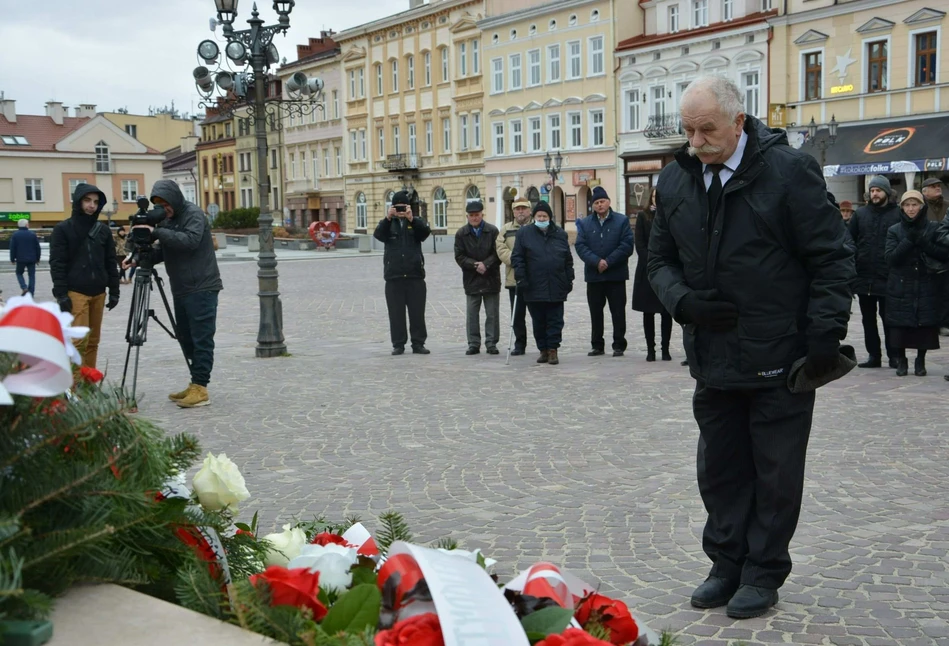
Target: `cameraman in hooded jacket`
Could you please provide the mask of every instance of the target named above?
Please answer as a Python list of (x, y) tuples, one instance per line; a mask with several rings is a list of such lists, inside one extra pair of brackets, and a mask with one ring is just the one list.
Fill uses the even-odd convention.
[(168, 398), (184, 409), (210, 405), (207, 387), (213, 365), (214, 339), (219, 292), (223, 287), (215, 255), (209, 223), (203, 211), (196, 205), (185, 200), (177, 183), (170, 180), (158, 180), (151, 191), (151, 202), (164, 210), (167, 217), (156, 226), (138, 225), (132, 228), (146, 227), (158, 243), (152, 253), (153, 263), (165, 262), (173, 298), (177, 338), (190, 367), (191, 382), (187, 388), (179, 392), (169, 394)]

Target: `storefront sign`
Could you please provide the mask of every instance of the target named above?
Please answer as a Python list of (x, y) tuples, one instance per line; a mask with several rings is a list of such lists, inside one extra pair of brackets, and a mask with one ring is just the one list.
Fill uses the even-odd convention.
[(570, 195), (565, 197), (566, 219), (568, 221), (576, 221), (576, 209), (577, 195)]
[(662, 159), (650, 159), (646, 160), (626, 160), (626, 173), (638, 173), (652, 171), (660, 171), (663, 167)]
[(941, 171), (946, 169), (946, 165), (947, 159), (943, 158), (944, 159), (926, 159), (924, 165), (924, 170), (929, 172), (936, 171)]
[(0, 221), (8, 221), (31, 220), (31, 212), (0, 212)]
[(831, 95), (853, 92), (854, 90), (854, 85), (850, 84), (834, 86), (831, 87)]
[(573, 172), (573, 186), (586, 186), (590, 180), (596, 177), (596, 171), (594, 168), (589, 170), (581, 170)]
[(911, 127), (903, 127), (885, 131), (879, 134), (868, 143), (863, 151), (868, 154), (878, 154), (891, 151), (898, 148), (908, 141), (912, 137), (915, 132), (915, 128)]
[(786, 126), (786, 104), (769, 104), (769, 126), (782, 128)]

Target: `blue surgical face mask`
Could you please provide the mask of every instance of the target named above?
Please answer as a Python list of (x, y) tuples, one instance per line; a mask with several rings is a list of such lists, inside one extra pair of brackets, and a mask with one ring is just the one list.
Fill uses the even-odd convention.
[(550, 222), (549, 220), (545, 221), (541, 221), (535, 220), (534, 224), (539, 228), (541, 229), (545, 229), (549, 226)]

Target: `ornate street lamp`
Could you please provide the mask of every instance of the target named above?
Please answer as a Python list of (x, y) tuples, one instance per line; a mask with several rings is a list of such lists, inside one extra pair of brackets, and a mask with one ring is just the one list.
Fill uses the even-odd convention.
[(548, 195), (548, 201), (551, 205), (551, 209), (555, 211), (555, 204), (553, 200), (554, 191), (557, 179), (562, 167), (563, 159), (561, 152), (557, 149), (556, 155), (552, 157), (550, 151), (547, 151), (544, 158), (545, 169), (551, 180), (551, 186)]
[(835, 114), (832, 118), (826, 129), (826, 135), (821, 131), (825, 130), (816, 123), (813, 115), (808, 126), (808, 140), (810, 145), (819, 147), (820, 152), (821, 168), (823, 173), (823, 168), (826, 162), (826, 149), (835, 144), (838, 134), (838, 123), (835, 119)]
[[(317, 109), (324, 110), (322, 81), (298, 72), (285, 84), (289, 100), (276, 96), (267, 98), (268, 68), (279, 63), (279, 54), (272, 38), (280, 33), (285, 34), (289, 27), (289, 16), (295, 4), (295, 0), (274, 0), (273, 7), (279, 17), (279, 24), (265, 27), (254, 2), (248, 30), (234, 31), (233, 24), (237, 17), (238, 0), (215, 0), (218, 24), (223, 25), (223, 35), (228, 40), (222, 51), (214, 40), (203, 40), (196, 49), (200, 65), (193, 72), (196, 87), (202, 98), (201, 106), (220, 115), (234, 116), (235, 110), (241, 110), (254, 120), (258, 174), (259, 232), (258, 280), (260, 308), (260, 321), (255, 353), (257, 357), (271, 357), (285, 355), (287, 351), (283, 332), (282, 307), (279, 297), (277, 263), (274, 251), (273, 222), (270, 201), (270, 181), (266, 172), (268, 147), (266, 126), (269, 119), (273, 129), (278, 128), (284, 115), (310, 115)], [(222, 102), (215, 94), (216, 89), (222, 92)]]

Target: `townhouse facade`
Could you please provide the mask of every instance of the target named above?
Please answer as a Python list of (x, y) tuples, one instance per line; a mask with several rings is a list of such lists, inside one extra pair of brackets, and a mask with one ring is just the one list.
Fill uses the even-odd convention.
[[(947, 7), (925, 0), (868, 0), (861, 2), (842, 0), (789, 0), (787, 14), (768, 19), (774, 33), (770, 93), (772, 125), (787, 127), (797, 145), (821, 161), (829, 187), (838, 198), (862, 203), (870, 175), (886, 175), (897, 193), (920, 187), (923, 180), (932, 176), (949, 181), (949, 56), (942, 37)], [(837, 139), (822, 151), (819, 142), (828, 140), (831, 120), (837, 127)], [(807, 126), (814, 120), (818, 137), (810, 138)]]
[[(259, 193), (262, 189), (261, 177), (265, 174), (268, 178), (270, 190), (270, 206), (275, 226), (286, 223), (287, 214), (285, 212), (282, 144), (283, 138), (281, 113), (279, 106), (268, 106), (266, 123), (267, 149), (266, 162), (263, 174), (258, 170), (257, 144), (254, 119), (246, 107), (239, 107), (233, 111), (236, 125), (235, 150), (236, 154), (235, 183), (237, 187), (236, 203), (235, 208), (250, 208), (259, 206)], [(278, 83), (271, 83), (268, 91), (270, 96), (279, 91)]]
[(180, 144), (174, 148), (164, 151), (163, 155), (165, 159), (162, 165), (162, 179), (167, 179), (177, 183), (185, 199), (200, 206), (198, 187), (198, 172), (197, 153), (195, 147), (200, 138), (196, 135), (190, 135), (181, 138)]
[(105, 112), (101, 113), (104, 117), (147, 146), (162, 151), (169, 150), (178, 145), (182, 137), (190, 136), (199, 134), (200, 127), (197, 119), (178, 113), (172, 104), (171, 108), (161, 112), (145, 115), (132, 114), (125, 111)]
[(201, 123), (201, 136), (195, 147), (198, 167), (198, 194), (201, 207), (208, 213), (214, 204), (221, 211), (233, 210), (237, 205), (237, 185), (235, 179), (236, 138), (235, 117), (224, 105), (220, 108), (207, 107), (205, 119)]

